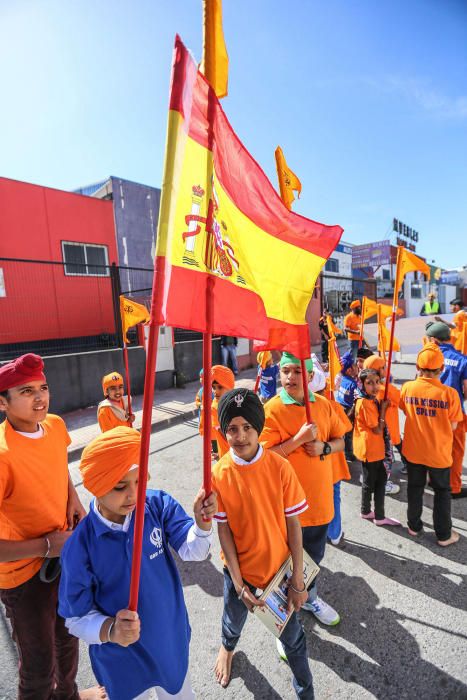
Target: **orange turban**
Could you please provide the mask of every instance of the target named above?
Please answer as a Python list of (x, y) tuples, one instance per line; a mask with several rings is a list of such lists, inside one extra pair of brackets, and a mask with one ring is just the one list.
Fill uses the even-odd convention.
[(216, 381), (219, 385), (230, 390), (234, 388), (235, 382), (235, 378), (233, 372), (228, 368), (222, 365), (213, 365), (211, 371), (212, 381)]
[(385, 365), (385, 360), (378, 355), (371, 355), (370, 357), (366, 358), (363, 364), (363, 369), (372, 369), (377, 370), (382, 369)]
[(361, 302), (358, 300), (353, 300), (350, 305), (350, 309), (352, 309), (357, 308), (361, 306)]
[(137, 430), (124, 426), (118, 426), (100, 435), (87, 445), (83, 451), (80, 466), (80, 470), (85, 488), (97, 497), (101, 497), (112, 489), (134, 465), (139, 465), (139, 457), (141, 437)]
[(261, 366), (262, 370), (266, 368), (268, 362), (272, 360), (272, 355), (270, 351), (262, 351), (257, 354), (257, 364)]
[(433, 370), (440, 369), (444, 363), (444, 357), (442, 352), (436, 343), (427, 342), (417, 356), (417, 365), (420, 369)]
[(117, 372), (111, 372), (103, 377), (102, 382), (102, 386), (104, 395), (106, 395), (107, 388), (112, 385), (119, 384), (123, 384), (124, 382), (122, 375)]

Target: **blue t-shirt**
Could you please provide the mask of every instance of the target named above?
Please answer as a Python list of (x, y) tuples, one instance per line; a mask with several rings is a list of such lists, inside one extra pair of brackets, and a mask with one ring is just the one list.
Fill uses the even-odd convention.
[[(272, 398), (276, 395), (277, 389), (277, 378), (279, 374), (279, 369), (278, 365), (274, 364), (266, 367), (262, 370), (259, 387), (261, 396), (268, 399)], [(259, 372), (259, 366), (258, 369)]]
[[(148, 490), (146, 497), (144, 531), (138, 611), (141, 621), (141, 635), (138, 641), (127, 647), (112, 643), (89, 645), (92, 669), (99, 684), (105, 686), (111, 700), (131, 700), (149, 688), (160, 686), (170, 694), (179, 693), (187, 673), (191, 632), (180, 579), (169, 545), (177, 551), (186, 539), (193, 522), (178, 502), (165, 492)], [(110, 617), (128, 606), (135, 517), (133, 517), (128, 532), (112, 530), (101, 521), (91, 507), (90, 513), (80, 522), (76, 530), (64, 546), (61, 557), (62, 569), (59, 591), (59, 614), (63, 617), (81, 617), (94, 609)]]
[(343, 408), (349, 409), (353, 406), (355, 393), (357, 389), (357, 383), (355, 379), (350, 377), (346, 375), (342, 375), (342, 379), (339, 387), (336, 394), (336, 399), (338, 403), (345, 407)]
[(440, 377), (440, 381), (444, 384), (453, 388), (458, 392), (463, 410), (464, 412), (464, 400), (463, 383), (467, 378), (467, 356), (456, 350), (452, 344), (448, 343), (439, 344), (439, 346), (444, 356), (445, 367)]

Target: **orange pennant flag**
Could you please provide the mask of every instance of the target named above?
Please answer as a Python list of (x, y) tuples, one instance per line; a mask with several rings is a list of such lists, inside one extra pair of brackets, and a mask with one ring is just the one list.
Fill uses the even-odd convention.
[[(386, 318), (383, 317), (381, 309), (382, 306), (388, 306), (386, 305), (377, 304), (379, 308), (378, 313), (378, 350), (383, 356), (385, 352), (389, 352), (390, 340), (390, 332), (386, 325)], [(400, 343), (394, 335), (393, 342), (393, 351), (400, 351)]]
[(430, 270), (428, 264), (402, 246), (398, 246), (395, 284), (394, 289), (393, 307), (397, 307), (397, 301), (400, 290), (402, 286), (405, 275), (409, 272), (416, 271), (422, 272), (428, 281), (430, 274)]
[(228, 92), (228, 71), (229, 61), (224, 38), (222, 18), (222, 0), (204, 0), (203, 5), (204, 10), (203, 33), (203, 55), (200, 70), (204, 75), (214, 90), (219, 99), (225, 97)]
[[(379, 304), (374, 300), (364, 296), (362, 299), (362, 309), (364, 310), (362, 316), (364, 321), (365, 321), (377, 314), (377, 306), (379, 305), (381, 308), (381, 315), (384, 320), (391, 317), (392, 313), (392, 307), (387, 304)], [(396, 312), (398, 316), (403, 315), (403, 310), (399, 307)]]
[(467, 320), (463, 324), (462, 330), (457, 339), (455, 347), (459, 350), (462, 354), (467, 355)]
[(295, 200), (294, 191), (297, 191), (299, 198), (302, 187), (300, 180), (292, 171), (287, 164), (281, 148), (278, 146), (275, 152), (276, 164), (280, 193), (281, 198), (290, 211), (293, 201)]
[(125, 342), (128, 342), (127, 331), (132, 327), (140, 323), (144, 323), (149, 322), (150, 314), (146, 307), (126, 298), (122, 295), (120, 295), (120, 309), (122, 325), (122, 331)]
[(337, 327), (333, 321), (331, 314), (327, 314), (326, 317), (327, 325), (331, 336), (343, 335), (343, 331), (339, 328)]
[(336, 378), (342, 368), (341, 361), (338, 352), (336, 344), (336, 338), (332, 334), (328, 341), (329, 375), (330, 373), (330, 387), (332, 391), (334, 391), (336, 382)]

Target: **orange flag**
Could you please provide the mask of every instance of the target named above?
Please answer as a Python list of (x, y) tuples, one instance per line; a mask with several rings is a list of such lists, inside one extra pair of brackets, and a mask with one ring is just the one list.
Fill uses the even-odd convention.
[[(378, 350), (383, 356), (385, 352), (389, 352), (390, 338), (390, 332), (386, 325), (386, 319), (382, 314), (381, 307), (386, 305), (378, 304)], [(393, 344), (393, 351), (400, 351), (400, 343), (394, 335)]]
[(405, 275), (409, 272), (414, 271), (419, 271), (423, 273), (428, 281), (430, 274), (430, 270), (428, 265), (420, 258), (403, 247), (398, 245), (395, 285), (394, 290), (393, 306), (397, 308), (397, 303), (399, 292), (402, 286)]
[[(377, 306), (381, 306), (381, 315), (384, 320), (391, 317), (392, 313), (392, 307), (387, 304), (378, 304), (376, 301), (364, 296), (362, 299), (362, 307), (364, 310), (363, 317), (363, 321), (365, 321), (377, 314)], [(396, 312), (398, 316), (402, 315), (403, 313), (402, 309), (398, 308)]]
[(333, 392), (335, 388), (336, 378), (342, 368), (342, 364), (341, 363), (336, 345), (336, 338), (332, 334), (328, 341), (329, 375), (330, 373), (330, 387)]
[(289, 210), (295, 198), (294, 195), (294, 191), (297, 191), (299, 197), (301, 192), (302, 186), (300, 181), (296, 175), (290, 169), (287, 164), (281, 148), (278, 146), (275, 151), (276, 165), (281, 198)]
[(343, 331), (334, 324), (331, 314), (327, 314), (326, 319), (329, 331), (331, 336), (333, 335), (335, 336), (344, 334), (343, 333)]
[(456, 349), (460, 350), (464, 355), (467, 355), (467, 320), (463, 324), (462, 331), (459, 336), (456, 342)]
[(122, 324), (122, 331), (125, 342), (128, 342), (127, 331), (132, 327), (140, 323), (144, 323), (149, 322), (150, 314), (146, 307), (126, 298), (122, 295), (120, 295), (120, 309)]
[(228, 92), (228, 71), (229, 61), (224, 38), (222, 18), (222, 0), (204, 0), (203, 5), (204, 10), (203, 33), (203, 55), (200, 70), (213, 88), (216, 94), (219, 99), (225, 97)]

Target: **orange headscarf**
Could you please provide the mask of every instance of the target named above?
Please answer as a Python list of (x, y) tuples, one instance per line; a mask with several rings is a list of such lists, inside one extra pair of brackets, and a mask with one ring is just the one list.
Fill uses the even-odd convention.
[(97, 497), (101, 497), (112, 489), (134, 465), (138, 465), (141, 437), (137, 430), (124, 426), (119, 426), (101, 434), (90, 443), (83, 451), (80, 466), (80, 470), (85, 488)]
[(272, 355), (270, 351), (262, 351), (257, 354), (257, 364), (260, 365), (262, 369), (266, 368), (268, 362), (272, 360)]
[(124, 381), (122, 375), (115, 371), (105, 375), (102, 379), (102, 386), (104, 395), (106, 395), (107, 387), (117, 384), (124, 384)]
[(213, 365), (211, 371), (212, 381), (215, 381), (223, 387), (230, 390), (234, 388), (235, 382), (235, 377), (232, 371), (228, 368), (222, 365)]
[(361, 302), (358, 300), (353, 300), (350, 305), (350, 309), (354, 309), (359, 307), (361, 306)]
[(385, 365), (385, 360), (378, 355), (371, 355), (370, 357), (366, 358), (363, 364), (363, 369), (372, 369), (377, 370), (382, 369)]
[(440, 369), (444, 363), (444, 357), (442, 352), (436, 343), (427, 342), (417, 356), (417, 365), (420, 369), (435, 370)]

